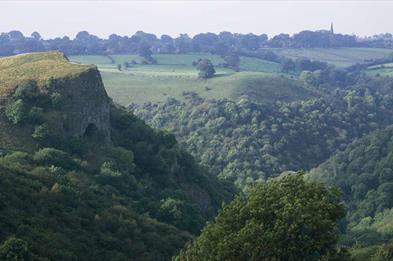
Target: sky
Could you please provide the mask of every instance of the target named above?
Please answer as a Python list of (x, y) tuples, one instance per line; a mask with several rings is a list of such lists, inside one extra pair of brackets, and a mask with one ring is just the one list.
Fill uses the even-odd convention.
[(201, 0), (188, 1), (172, 0), (149, 1), (105, 0), (98, 1), (90, 0), (85, 1), (67, 0), (62, 1), (56, 0), (49, 1), (19, 0), (8, 1), (0, 0), (0, 32), (7, 32), (11, 30), (18, 30), (28, 35), (37, 30), (45, 38), (68, 35), (73, 38), (77, 32), (84, 30), (104, 38), (113, 33), (121, 35), (131, 35), (140, 30), (158, 35), (167, 34), (175, 37), (181, 33), (187, 33), (191, 36), (203, 32), (212, 32), (217, 33), (223, 31), (260, 34), (265, 33), (271, 36), (281, 33), (293, 34), (302, 30), (310, 30), (329, 29), (332, 21), (336, 33), (356, 34), (362, 36), (371, 35), (387, 32), (393, 33), (393, 1), (383, 0), (366, 1), (362, 0), (355, 1), (349, 0), (332, 1), (328, 0), (280, 1), (271, 1), (257, 0), (251, 1), (217, 0), (213, 1)]

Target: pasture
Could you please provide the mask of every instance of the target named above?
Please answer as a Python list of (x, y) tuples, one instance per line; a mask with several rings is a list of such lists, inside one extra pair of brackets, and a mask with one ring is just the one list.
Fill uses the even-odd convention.
[(368, 67), (367, 71), (366, 71), (369, 76), (387, 76), (392, 77), (393, 75), (393, 63), (384, 63), (386, 64), (377, 65)]
[[(219, 67), (224, 61), (219, 55), (205, 54), (160, 54), (152, 56), (157, 60), (157, 64), (151, 65), (142, 64), (142, 58), (137, 55), (119, 55), (101, 56), (97, 55), (81, 56), (70, 56), (69, 58), (72, 62), (84, 64), (95, 64), (99, 68), (108, 94), (118, 103), (125, 105), (132, 103), (158, 102), (164, 101), (169, 97), (183, 99), (183, 92), (194, 92), (203, 97), (212, 98), (233, 98), (246, 94), (259, 100), (296, 99), (311, 95), (298, 86), (293, 86), (288, 82), (281, 79), (295, 76), (280, 73), (280, 64), (260, 59), (247, 57), (241, 57), (240, 72), (236, 72), (230, 69)], [(324, 61), (339, 67), (345, 67), (371, 59), (380, 58), (390, 54), (391, 50), (387, 49), (367, 48), (346, 48), (324, 49), (271, 49), (279, 55), (294, 58), (306, 57), (310, 59)], [(204, 80), (198, 78), (198, 70), (191, 64), (200, 58), (210, 59), (215, 66), (216, 74), (215, 78)], [(393, 75), (393, 68), (386, 66), (382, 68), (376, 68), (369, 70), (369, 74)], [(122, 65), (126, 62), (130, 64), (129, 68), (123, 68), (119, 72), (117, 65)]]
[(392, 53), (393, 50), (389, 49), (373, 48), (313, 48), (305, 49), (283, 48), (272, 48), (268, 50), (270, 50), (276, 53), (276, 54), (295, 59), (304, 57), (308, 58), (312, 60), (317, 60), (326, 62), (334, 65), (337, 67), (345, 67), (350, 66), (357, 63), (361, 63), (371, 59), (382, 58)]
[[(104, 84), (109, 95), (113, 98), (115, 102), (125, 105), (132, 103), (157, 102), (163, 101), (170, 97), (181, 99), (183, 98), (183, 92), (197, 92), (201, 97), (220, 98), (230, 98), (237, 94), (251, 84), (255, 80), (269, 76), (277, 75), (280, 70), (279, 64), (259, 59), (246, 57), (241, 57), (240, 72), (235, 72), (230, 69), (216, 66), (224, 61), (219, 55), (201, 54), (179, 54), (175, 55), (163, 54), (153, 56), (157, 60), (157, 64), (151, 65), (147, 65), (141, 64), (142, 58), (136, 55), (86, 56), (70, 56), (69, 58), (72, 62), (84, 64), (95, 64), (100, 69)], [(211, 60), (215, 66), (216, 74), (215, 78), (204, 80), (198, 78), (198, 72), (196, 68), (192, 66), (192, 62), (200, 58), (207, 58)], [(129, 63), (134, 60), (137, 64), (130, 64), (129, 68), (118, 71), (117, 64)]]

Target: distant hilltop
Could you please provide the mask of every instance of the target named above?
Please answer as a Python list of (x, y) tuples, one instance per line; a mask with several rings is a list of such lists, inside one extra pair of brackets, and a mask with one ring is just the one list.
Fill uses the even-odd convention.
[(355, 35), (339, 34), (334, 32), (332, 23), (328, 29), (315, 31), (305, 30), (291, 36), (292, 35), (282, 33), (269, 38), (267, 34), (256, 35), (251, 33), (245, 34), (222, 32), (217, 34), (208, 32), (198, 34), (192, 37), (186, 34), (181, 34), (177, 37), (172, 37), (168, 35), (157, 36), (154, 34), (139, 31), (132, 35), (128, 36), (122, 36), (115, 34), (110, 35), (107, 39), (102, 39), (86, 31), (80, 31), (73, 40), (69, 36), (57, 37), (53, 39), (43, 39), (41, 35), (37, 32), (32, 33), (29, 37), (24, 36), (20, 31), (12, 31), (0, 34), (0, 56), (4, 56), (28, 52), (35, 52), (55, 50), (61, 51), (68, 55), (118, 54), (127, 53), (137, 53), (140, 48), (147, 45), (153, 53), (184, 53), (207, 52), (222, 55), (230, 50), (238, 52), (254, 52), (266, 48), (326, 48), (349, 47), (358, 47), (393, 48), (393, 39), (392, 34), (386, 33), (375, 35), (371, 37), (360, 37)]

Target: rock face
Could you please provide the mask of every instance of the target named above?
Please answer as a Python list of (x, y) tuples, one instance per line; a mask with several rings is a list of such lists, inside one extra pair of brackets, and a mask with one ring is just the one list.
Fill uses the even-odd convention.
[(105, 141), (110, 141), (110, 101), (102, 82), (100, 74), (97, 69), (89, 69), (75, 76), (63, 79), (62, 87), (62, 93), (65, 97), (65, 103), (62, 108), (63, 113), (63, 127), (66, 132), (71, 135), (80, 137), (92, 135), (93, 132), (98, 131), (103, 136)]
[(40, 92), (51, 97), (56, 93), (61, 101), (59, 107), (55, 108), (49, 107), (45, 109), (47, 123), (50, 129), (60, 135), (81, 137), (99, 134), (100, 140), (108, 142), (111, 140), (110, 129), (110, 99), (107, 94), (103, 85), (100, 73), (94, 65), (84, 65), (71, 63), (63, 53), (59, 52), (44, 52), (18, 55), (9, 57), (0, 58), (0, 109), (6, 106), (8, 100), (12, 99), (12, 95), (21, 81), (32, 80), (36, 81)]

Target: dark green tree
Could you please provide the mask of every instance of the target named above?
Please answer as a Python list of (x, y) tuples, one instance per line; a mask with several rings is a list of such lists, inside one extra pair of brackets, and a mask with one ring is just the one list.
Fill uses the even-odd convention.
[(340, 203), (339, 194), (336, 189), (330, 189), (318, 183), (310, 183), (305, 181), (302, 174), (293, 174), (265, 183), (259, 183), (252, 187), (246, 197), (239, 196), (221, 210), (214, 222), (210, 224), (202, 231), (201, 235), (180, 253), (174, 260), (277, 260), (340, 260), (340, 255), (336, 246), (338, 238), (338, 227), (337, 223), (344, 215), (344, 210)]
[(214, 66), (213, 66), (212, 62), (208, 59), (201, 59), (198, 61), (197, 68), (199, 71), (199, 77), (204, 79), (211, 78), (214, 76), (215, 72)]
[(14, 93), (13, 96), (15, 99), (32, 100), (36, 98), (39, 94), (38, 88), (37, 86), (37, 82), (33, 80), (26, 80), (28, 81), (23, 81), (23, 82), (19, 84)]
[(154, 64), (158, 62), (152, 57), (152, 55), (151, 47), (148, 43), (144, 42), (143, 42), (139, 45), (138, 50), (138, 54), (145, 59), (145, 61), (149, 64)]
[(27, 261), (32, 260), (32, 256), (28, 248), (28, 245), (26, 241), (13, 237), (11, 237), (5, 241), (0, 247), (0, 260), (5, 261)]
[(25, 104), (24, 104), (23, 100), (19, 99), (7, 106), (5, 113), (9, 121), (10, 121), (15, 124), (19, 124), (25, 121), (27, 117), (28, 113), (28, 109), (27, 109)]
[(225, 56), (224, 57), (225, 65), (230, 68), (231, 68), (236, 71), (239, 71), (240, 59), (239, 55), (235, 53), (230, 53), (229, 55)]

